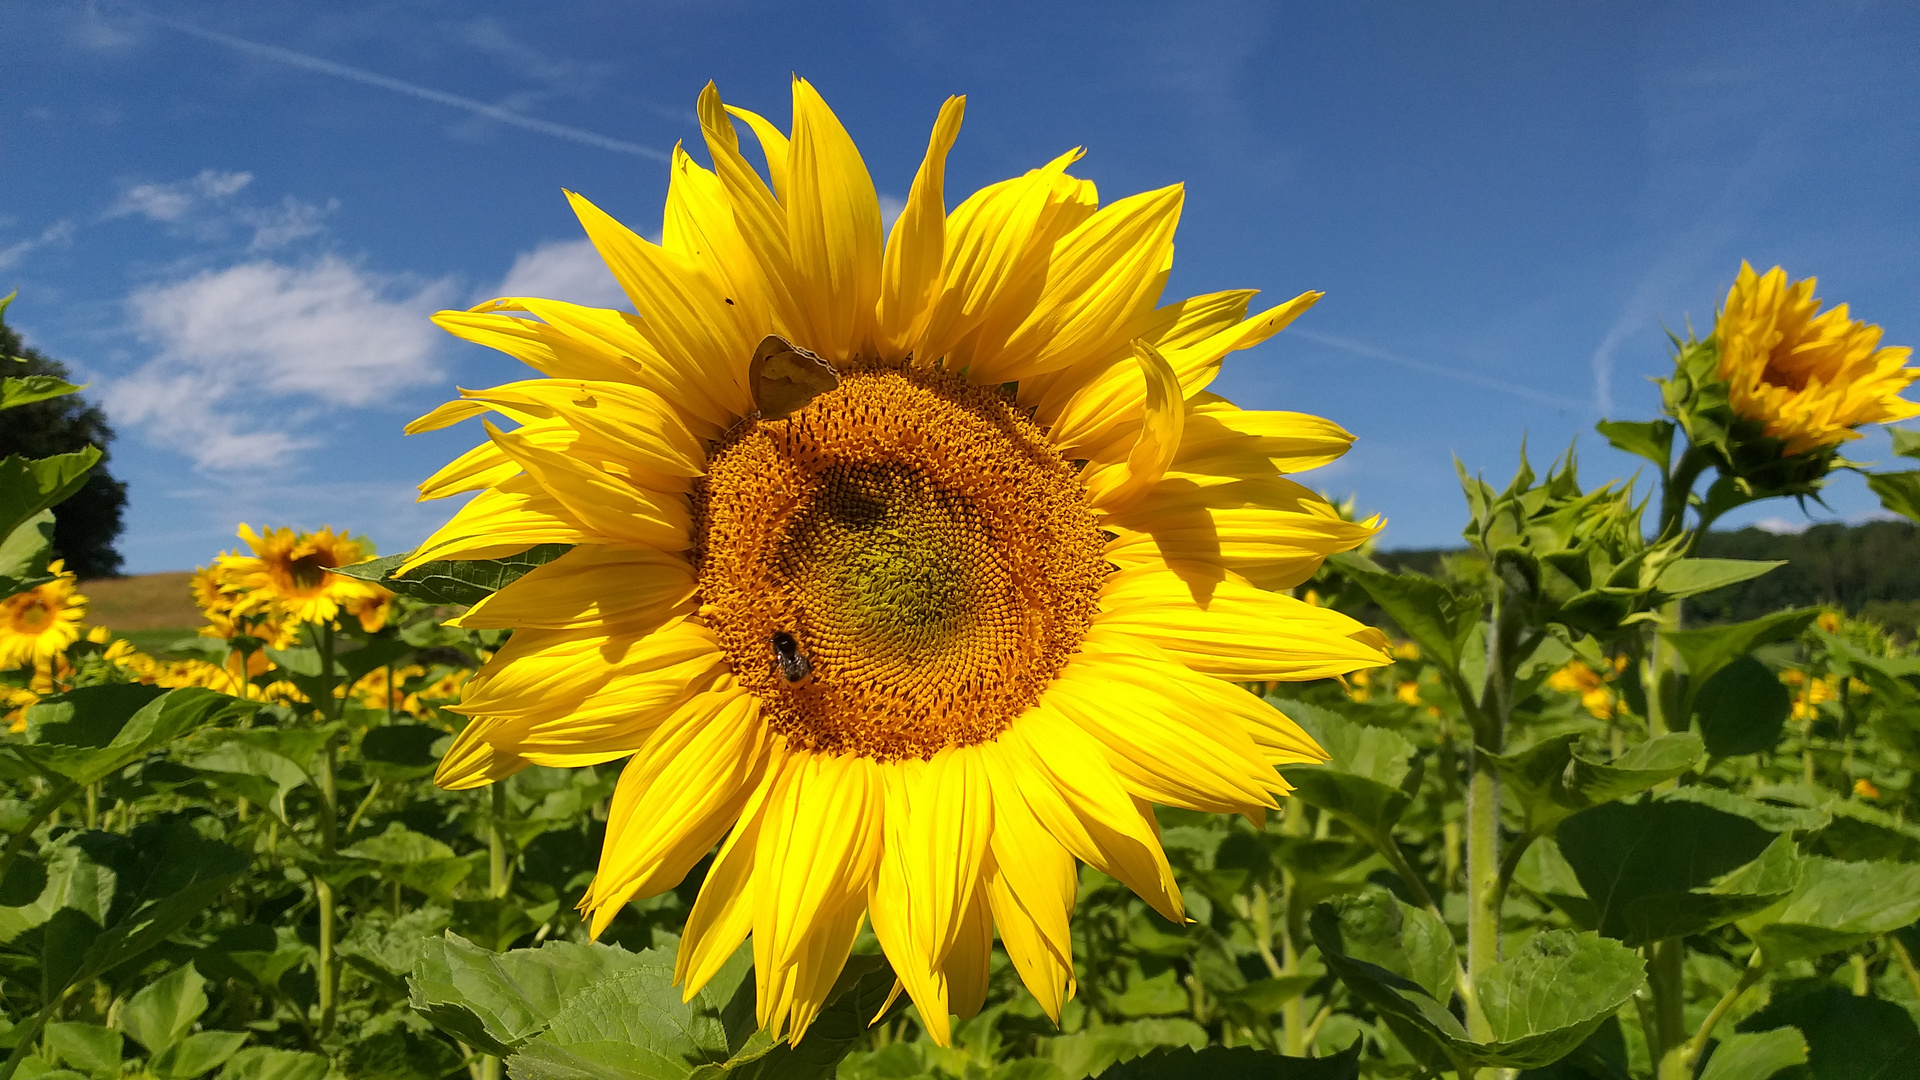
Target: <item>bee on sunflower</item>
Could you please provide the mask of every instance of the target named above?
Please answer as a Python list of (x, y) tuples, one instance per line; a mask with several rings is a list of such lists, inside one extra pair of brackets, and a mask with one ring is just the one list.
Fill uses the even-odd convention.
[[(1325, 759), (1302, 728), (1236, 683), (1327, 678), (1388, 663), (1385, 637), (1344, 615), (1279, 594), (1378, 532), (1285, 476), (1335, 460), (1353, 438), (1333, 422), (1298, 413), (1245, 411), (1207, 390), (1226, 355), (1274, 335), (1320, 298), (1312, 291), (1248, 317), (1249, 290), (1160, 303), (1184, 192), (1176, 185), (1100, 205), (1094, 185), (1069, 173), (1079, 149), (946, 208), (943, 170), (962, 121), (963, 98), (944, 103), (904, 209), (884, 237), (876, 191), (854, 142), (810, 83), (795, 79), (791, 131), (722, 101), (710, 83), (697, 103), (711, 171), (676, 147), (660, 244), (653, 244), (570, 192), (585, 229), (639, 315), (516, 296), (435, 317), (445, 330), (524, 360), (542, 377), (463, 394), (408, 428), (429, 431), (492, 411), (485, 441), (421, 484), (423, 499), (478, 492), (397, 571), (434, 559), (491, 559), (550, 542), (574, 547), (471, 608), (460, 624), (515, 633), (464, 689), (466, 726), (438, 769), (443, 787), (476, 788), (534, 763), (567, 767), (628, 758), (613, 800), (599, 873), (581, 904), (596, 934), (631, 900), (667, 891), (719, 844), (680, 944), (676, 976), (690, 997), (751, 936), (762, 1027), (797, 1042), (818, 1012), (866, 921), (934, 1040), (981, 1006), (995, 931), (1019, 975), (1051, 1017), (1074, 992), (1069, 924), (1080, 861), (1118, 878), (1169, 919), (1183, 919), (1182, 895), (1158, 840), (1153, 804), (1259, 817), (1290, 789), (1274, 766)], [(768, 166), (764, 177), (747, 162), (734, 122), (754, 133)]]

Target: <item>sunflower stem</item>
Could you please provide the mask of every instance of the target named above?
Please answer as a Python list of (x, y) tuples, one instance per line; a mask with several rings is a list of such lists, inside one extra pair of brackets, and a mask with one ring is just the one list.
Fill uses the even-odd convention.
[[(337, 1010), (338, 964), (335, 954), (336, 900), (331, 884), (316, 874), (313, 878), (319, 921), (317, 972), (319, 1017), (318, 1032), (322, 1038), (331, 1033)], [(330, 730), (321, 752), (318, 818), (320, 851), (323, 859), (330, 859), (337, 846), (337, 794), (335, 734)], [(335, 687), (333, 626), (329, 622), (312, 625), (320, 663), (318, 711), (323, 723), (330, 723), (338, 716), (338, 708), (333, 692)]]

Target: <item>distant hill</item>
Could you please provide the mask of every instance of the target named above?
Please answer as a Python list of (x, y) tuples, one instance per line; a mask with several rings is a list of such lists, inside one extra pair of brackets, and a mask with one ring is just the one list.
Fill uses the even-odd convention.
[[(1819, 524), (1799, 534), (1775, 534), (1752, 528), (1706, 534), (1695, 553), (1707, 557), (1788, 561), (1786, 565), (1762, 577), (1689, 600), (1685, 609), (1688, 624), (1742, 621), (1788, 607), (1827, 604), (1880, 622), (1904, 636), (1913, 636), (1920, 621), (1920, 527), (1901, 521), (1875, 521), (1859, 525)], [(1375, 553), (1374, 559), (1385, 566), (1436, 573), (1443, 558), (1462, 549), (1419, 549)]]

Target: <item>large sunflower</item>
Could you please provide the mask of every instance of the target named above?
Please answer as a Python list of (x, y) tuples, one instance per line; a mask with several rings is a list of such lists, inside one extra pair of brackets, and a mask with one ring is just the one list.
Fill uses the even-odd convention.
[[(942, 175), (964, 102), (949, 98), (887, 243), (873, 183), (853, 142), (810, 84), (794, 81), (792, 134), (704, 90), (697, 107), (714, 171), (675, 148), (661, 244), (647, 242), (575, 194), (573, 208), (640, 315), (516, 297), (436, 317), (444, 329), (527, 361), (545, 377), (464, 394), (410, 427), (431, 430), (490, 410), (513, 423), (421, 485), (424, 499), (479, 490), (410, 560), (493, 558), (546, 542), (576, 545), (463, 615), (466, 627), (515, 629), (507, 646), (468, 683), (460, 710), (474, 718), (442, 761), (440, 784), (473, 788), (532, 764), (579, 765), (629, 757), (614, 799), (599, 873), (582, 903), (597, 934), (630, 899), (667, 891), (719, 843), (680, 945), (677, 974), (690, 996), (751, 933), (762, 1025), (797, 1041), (818, 1011), (862, 925), (870, 924), (934, 1039), (982, 1004), (994, 930), (1038, 1002), (1055, 1018), (1073, 986), (1069, 923), (1079, 859), (1121, 880), (1170, 919), (1182, 919), (1182, 899), (1158, 840), (1151, 804), (1260, 816), (1287, 787), (1273, 767), (1325, 757), (1298, 726), (1235, 682), (1321, 678), (1386, 662), (1382, 636), (1344, 616), (1276, 593), (1375, 533), (1282, 475), (1333, 461), (1352, 440), (1337, 424), (1303, 414), (1243, 411), (1205, 390), (1226, 354), (1264, 341), (1319, 298), (1311, 292), (1248, 319), (1249, 291), (1221, 292), (1158, 306), (1183, 192), (1174, 186), (1098, 207), (1093, 184), (1066, 173), (1078, 150), (944, 209)], [(743, 158), (731, 114), (758, 136), (771, 186)]]
[(49, 662), (79, 639), (88, 603), (87, 598), (76, 591), (75, 575), (64, 570), (62, 561), (56, 560), (47, 567), (56, 576), (53, 580), (0, 601), (0, 670)]
[(1920, 375), (1920, 370), (1903, 366), (1911, 355), (1910, 347), (1878, 347), (1883, 332), (1878, 326), (1850, 319), (1846, 303), (1821, 314), (1813, 277), (1789, 284), (1784, 270), (1777, 266), (1760, 276), (1744, 261), (1716, 324), (1720, 376), (1728, 382), (1729, 401), (1736, 414), (1761, 424), (1765, 435), (1783, 440), (1782, 453), (1791, 456), (1860, 437), (1854, 429), (1866, 423), (1890, 423), (1920, 415), (1920, 405), (1898, 395)]

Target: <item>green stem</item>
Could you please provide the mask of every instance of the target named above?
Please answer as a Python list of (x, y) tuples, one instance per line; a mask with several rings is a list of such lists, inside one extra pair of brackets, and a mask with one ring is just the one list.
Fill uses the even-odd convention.
[(1916, 998), (1920, 998), (1920, 974), (1909, 951), (1897, 935), (1889, 934), (1886, 939), (1890, 944), (1907, 981)]
[[(1653, 1025), (1646, 1033), (1650, 1059), (1662, 1064), (1661, 1079), (1666, 1079), (1665, 1062), (1669, 1054), (1681, 1048), (1687, 1037), (1685, 1027), (1684, 966), (1685, 944), (1680, 938), (1668, 938), (1649, 945), (1648, 986), (1651, 996)], [(1690, 1071), (1681, 1075), (1691, 1076)]]
[(1504, 738), (1512, 704), (1512, 669), (1516, 663), (1519, 629), (1518, 613), (1507, 603), (1507, 581), (1497, 581), (1490, 613), (1485, 683), (1476, 727), (1467, 800), (1468, 959), (1464, 989), (1468, 1034), (1477, 1042), (1491, 1042), (1493, 1032), (1475, 991), (1484, 976), (1501, 961), (1500, 922), (1503, 892), (1500, 888), (1500, 782), (1491, 755), (1504, 752)]
[[(1299, 973), (1300, 965), (1299, 937), (1301, 928), (1295, 914), (1298, 904), (1298, 882), (1293, 871), (1282, 865), (1283, 904), (1281, 974), (1291, 976)], [(1304, 1031), (1307, 1020), (1304, 995), (1295, 995), (1282, 1006), (1284, 1052), (1290, 1056), (1304, 1056)], [(1286, 802), (1286, 813), (1282, 822), (1282, 831), (1284, 835), (1305, 836), (1308, 830), (1305, 808), (1296, 798)]]
[(490, 896), (503, 897), (507, 894), (510, 872), (506, 831), (506, 816), (508, 807), (506, 781), (495, 781), (490, 787), (491, 811), (489, 822), (489, 878)]
[(1757, 949), (1734, 986), (1720, 998), (1691, 1039), (1680, 1053), (1678, 1074), (1685, 1077), (1691, 1077), (1695, 1066), (1703, 1054), (1714, 1030), (1742, 994), (1756, 983), (1765, 972), (1766, 967), (1761, 954)]
[(1685, 527), (1685, 516), (1694, 486), (1710, 462), (1708, 455), (1689, 444), (1671, 474), (1662, 477), (1662, 492), (1660, 518), (1660, 532), (1655, 542), (1664, 541), (1678, 535)]
[[(337, 1011), (338, 965), (335, 953), (337, 906), (332, 887), (316, 872), (313, 877), (319, 920), (319, 942), (317, 972), (319, 1016), (318, 1031), (322, 1038), (331, 1033)], [(329, 861), (337, 846), (337, 823), (338, 801), (334, 734), (330, 732), (323, 746), (321, 758), (319, 825), (320, 850), (323, 862)], [(321, 667), (319, 708), (323, 722), (331, 722), (339, 713), (333, 694), (335, 683), (333, 626), (329, 623), (317, 624), (315, 635)]]
[(0, 850), (0, 880), (4, 878), (12, 863), (31, 841), (33, 832), (66, 802), (80, 786), (76, 781), (64, 781), (57, 784), (36, 804), (27, 821), (7, 842), (4, 850)]

